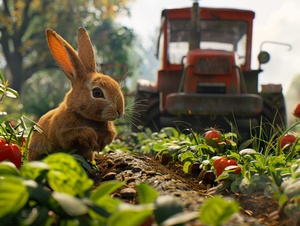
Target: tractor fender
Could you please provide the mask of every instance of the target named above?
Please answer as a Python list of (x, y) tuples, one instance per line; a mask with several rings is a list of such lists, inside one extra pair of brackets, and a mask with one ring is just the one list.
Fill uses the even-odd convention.
[(137, 81), (137, 91), (143, 91), (153, 93), (157, 92), (157, 87), (156, 83), (152, 82), (148, 80), (141, 79)]

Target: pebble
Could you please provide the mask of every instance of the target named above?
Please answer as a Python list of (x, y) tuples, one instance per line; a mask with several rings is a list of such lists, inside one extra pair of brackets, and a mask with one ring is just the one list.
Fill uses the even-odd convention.
[(104, 181), (114, 180), (116, 178), (116, 174), (118, 173), (114, 172), (110, 172), (106, 174), (105, 174), (102, 179)]
[(155, 171), (145, 171), (146, 174), (150, 176), (153, 176), (157, 174), (157, 172)]
[(143, 168), (136, 166), (135, 166), (132, 168), (132, 172), (137, 173), (143, 170), (141, 169)]
[(121, 190), (120, 193), (121, 197), (124, 199), (133, 199), (135, 196), (137, 192), (135, 189), (131, 188), (125, 188)]

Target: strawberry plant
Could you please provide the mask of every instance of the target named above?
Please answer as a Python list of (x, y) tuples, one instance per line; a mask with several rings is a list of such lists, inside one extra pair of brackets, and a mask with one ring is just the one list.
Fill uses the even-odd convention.
[(2, 139), (0, 139), (0, 162), (4, 161), (5, 160), (12, 162), (18, 168), (20, 168), (21, 164), (22, 156), (20, 149), (16, 144), (11, 143), (7, 143), (6, 140)]
[(211, 225), (215, 226), (222, 225), (226, 220), (232, 216), (232, 214), (239, 212), (239, 206), (237, 202), (230, 198), (224, 199), (219, 196), (215, 196), (204, 203), (200, 210), (200, 221), (207, 225)]
[[(201, 208), (201, 212), (194, 212), (188, 213), (184, 212), (181, 202), (174, 196), (159, 196), (156, 190), (143, 182), (136, 186), (139, 194), (139, 205), (131, 205), (111, 196), (113, 192), (125, 185), (124, 182), (112, 181), (103, 183), (93, 190), (93, 182), (87, 175), (83, 169), (71, 155), (63, 153), (55, 153), (47, 157), (42, 161), (30, 162), (24, 163), (19, 170), (12, 163), (6, 162), (0, 163), (0, 225), (7, 225), (101, 225), (113, 226), (124, 225), (128, 225), (139, 226), (146, 222), (155, 222), (162, 225), (178, 225), (194, 219), (204, 219), (205, 212), (209, 212), (213, 213), (212, 207), (214, 202), (208, 201), (207, 207)], [(233, 208), (225, 209), (218, 216), (223, 215), (227, 217), (218, 218), (215, 222), (223, 222), (238, 209)], [(229, 205), (228, 201), (223, 201), (219, 198), (218, 203)]]
[[(17, 121), (20, 123), (18, 125), (15, 121), (10, 119), (6, 112), (1, 112), (2, 117), (0, 120), (0, 162), (5, 161), (9, 161), (13, 163), (17, 168), (20, 168), (21, 164), (24, 159), (23, 158), (27, 148), (26, 136), (27, 130), (26, 126), (24, 122), (24, 117), (20, 117)], [(4, 97), (16, 98), (18, 97), (18, 93), (10, 87), (8, 82), (0, 71), (0, 101), (1, 103)]]
[[(248, 194), (261, 193), (268, 197), (272, 197), (279, 200), (280, 206), (288, 205), (290, 208), (292, 201), (294, 209), (300, 194), (297, 189), (294, 189), (298, 183), (298, 179), (293, 178), (296, 174), (294, 168), (300, 157), (300, 147), (299, 138), (296, 133), (291, 133), (300, 123), (298, 122), (285, 131), (277, 130), (273, 128), (274, 134), (268, 134), (269, 140), (263, 140), (264, 134), (262, 125), (251, 138), (243, 143), (238, 144), (237, 135), (233, 133), (222, 133), (219, 131), (211, 128), (202, 135), (196, 133), (190, 129), (179, 131), (173, 128), (165, 128), (157, 133), (152, 133), (146, 132), (139, 134), (141, 140), (137, 139), (137, 145), (128, 135), (127, 139), (131, 141), (131, 146), (130, 148), (133, 152), (159, 156), (168, 155), (172, 157), (169, 161), (177, 161), (182, 163), (182, 169), (184, 173), (198, 172), (196, 176), (201, 184), (215, 186), (215, 181), (219, 184), (216, 189), (216, 193), (223, 193), (229, 190), (238, 193)], [(218, 166), (218, 161), (225, 163)], [(204, 177), (204, 175), (209, 175), (209, 179)], [(212, 172), (216, 177), (211, 176)], [(195, 170), (195, 166), (200, 171)], [(214, 183), (210, 180), (214, 178)]]
[(220, 143), (221, 142), (221, 138), (222, 136), (221, 132), (213, 128), (209, 129), (209, 130), (205, 132), (204, 137), (205, 139), (209, 139), (213, 140), (217, 143)]
[(292, 134), (287, 134), (283, 136), (280, 141), (280, 147), (281, 149), (292, 145), (292, 144), (296, 142), (296, 137)]
[(300, 118), (300, 103), (298, 103), (295, 108), (293, 112), (293, 115), (298, 118)]
[[(138, 198), (138, 205), (132, 205), (121, 201), (110, 194), (123, 187), (125, 183), (116, 181), (106, 182), (95, 188), (92, 180), (87, 175), (83, 168), (92, 176), (92, 170), (89, 164), (80, 156), (72, 156), (62, 153), (53, 154), (38, 162), (26, 162), (27, 145), (32, 129), (28, 129), (24, 121), (24, 116), (14, 121), (9, 120), (9, 117), (3, 116), (0, 121), (0, 225), (73, 225), (77, 224), (86, 225), (180, 225), (194, 219), (200, 220), (203, 224), (220, 225), (240, 209), (236, 201), (218, 196), (208, 199), (203, 204), (198, 212), (185, 212), (181, 203), (174, 196), (160, 196), (157, 191), (145, 183), (137, 184)], [(180, 163), (183, 173), (193, 175), (199, 182), (199, 189), (217, 194), (225, 194), (229, 191), (236, 193), (249, 194), (254, 194), (258, 193), (278, 200), (279, 209), (284, 211), (287, 215), (292, 217), (300, 214), (300, 147), (299, 136), (296, 130), (300, 123), (298, 120), (294, 125), (285, 131), (273, 129), (274, 134), (264, 134), (263, 125), (259, 127), (249, 140), (242, 143), (238, 142), (238, 135), (232, 132), (224, 132), (216, 129), (210, 128), (202, 134), (195, 132), (191, 129), (178, 130), (174, 128), (164, 128), (159, 132), (152, 133), (148, 128), (139, 133), (125, 133), (104, 149), (103, 154), (113, 151), (120, 151), (154, 156), (164, 165), (171, 163)], [(0, 72), (0, 102), (4, 96), (17, 97), (17, 93), (8, 87), (8, 83)], [(294, 116), (299, 117), (299, 105), (294, 110)], [(270, 137), (266, 141), (263, 137)]]
[(235, 160), (230, 160), (224, 157), (221, 157), (214, 159), (213, 165), (216, 171), (216, 175), (217, 177), (221, 175), (222, 174), (224, 170), (229, 169), (235, 169), (234, 173), (237, 174), (239, 174), (241, 172), (241, 168), (240, 167)]
[(2, 101), (4, 97), (17, 98), (19, 96), (17, 91), (16, 91), (13, 89), (9, 87), (9, 83), (8, 80), (5, 79), (1, 71), (0, 72), (0, 102)]
[[(1, 183), (0, 190), (0, 205), (1, 207), (0, 220), (1, 225), (11, 224), (12, 225), (18, 225), (26, 223), (28, 225), (50, 225), (54, 223), (59, 224), (73, 224), (77, 221), (89, 225), (93, 222), (104, 222), (103, 218), (109, 217), (111, 213), (120, 202), (111, 198), (109, 194), (124, 184), (121, 182), (112, 182), (101, 186), (92, 193), (91, 192), (93, 183), (79, 165), (76, 160), (69, 155), (61, 153), (57, 153), (48, 157), (42, 162), (35, 162), (25, 163), (19, 170), (10, 163), (0, 163), (0, 178)], [(88, 216), (82, 218), (79, 216)], [(49, 211), (53, 213), (49, 215)]]

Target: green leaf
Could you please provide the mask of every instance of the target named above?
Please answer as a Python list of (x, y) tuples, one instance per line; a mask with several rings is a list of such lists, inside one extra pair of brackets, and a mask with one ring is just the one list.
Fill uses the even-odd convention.
[(193, 152), (189, 151), (187, 151), (183, 153), (180, 157), (180, 161), (184, 162), (188, 160), (192, 160), (190, 161), (196, 160), (196, 159)]
[(87, 191), (91, 189), (93, 184), (93, 180), (89, 179), (86, 173), (76, 160), (70, 155), (65, 153), (56, 153), (48, 156), (43, 160), (50, 168), (50, 169), (47, 175), (48, 181), (49, 184), (54, 191), (66, 193), (70, 195), (75, 196), (83, 197)]
[(155, 206), (154, 213), (156, 221), (159, 225), (164, 221), (170, 217), (176, 214), (181, 213), (183, 212), (183, 208), (181, 203), (178, 198), (177, 198), (173, 196), (160, 196), (156, 199), (155, 204)]
[(278, 204), (280, 207), (284, 207), (283, 206), (289, 199), (287, 195), (286, 194), (282, 194), (279, 199)]
[(165, 133), (170, 137), (178, 138), (179, 136), (179, 134), (177, 130), (173, 127), (166, 127), (162, 129), (161, 132), (161, 133)]
[(197, 153), (198, 155), (202, 155), (203, 153), (206, 154), (212, 154), (216, 151), (215, 150), (212, 146), (204, 144), (198, 144), (200, 145), (196, 145), (196, 150), (198, 150)]
[[(41, 184), (33, 180), (24, 180), (24, 183), (27, 188), (27, 189), (29, 196), (29, 200), (33, 200), (41, 204), (42, 205), (48, 206), (51, 204), (52, 204), (53, 199), (51, 195), (51, 191), (49, 189), (45, 189), (45, 187)], [(56, 207), (54, 204), (54, 208)]]
[(296, 179), (296, 180), (291, 179), (291, 180), (286, 181), (283, 183), (282, 184), (283, 193), (286, 194), (289, 199), (290, 199), (296, 196), (300, 196), (300, 179)]
[(18, 215), (18, 221), (23, 223), (18, 225), (42, 226), (40, 225), (47, 226), (54, 225), (55, 218), (49, 216), (49, 208), (45, 206), (38, 206), (34, 207), (27, 205), (29, 206), (25, 206), (22, 210), (22, 214)]
[(268, 157), (267, 161), (267, 165), (270, 166), (270, 165), (276, 168), (280, 167), (284, 167), (285, 165), (285, 157), (282, 155), (278, 156), (272, 156)]
[(157, 191), (152, 187), (149, 185), (145, 183), (141, 183), (137, 186), (139, 197), (139, 203), (142, 204), (153, 203), (155, 200), (159, 195)]
[(181, 212), (183, 213), (179, 213), (172, 216), (163, 222), (162, 223), (161, 225), (164, 226), (172, 226), (177, 225), (175, 226), (182, 225), (183, 225), (189, 221), (196, 219), (199, 217), (199, 212), (191, 212), (185, 213), (187, 212)]
[[(101, 219), (101, 217), (108, 218), (111, 214), (104, 208), (91, 201), (90, 199), (86, 198), (82, 199), (82, 200), (85, 205), (90, 208), (90, 216), (93, 218)], [(104, 200), (107, 201), (111, 204), (111, 200), (112, 202), (114, 207), (117, 206), (118, 202), (113, 202), (117, 199), (114, 199), (110, 197), (107, 197), (111, 199), (109, 200)], [(113, 208), (114, 211), (117, 208)], [(94, 216), (96, 217), (93, 217)]]
[(18, 92), (15, 90), (11, 88), (7, 87), (6, 86), (6, 90), (5, 94), (7, 97), (14, 98), (18, 98), (19, 96)]
[(122, 226), (126, 225), (135, 226), (139, 226), (143, 224), (152, 214), (152, 211), (150, 210), (135, 211), (133, 210), (125, 210), (127, 211), (123, 211), (115, 212), (108, 220), (107, 225), (110, 226)]
[(6, 86), (8, 84), (0, 84), (0, 92), (8, 97), (12, 98), (16, 98), (19, 97), (18, 92), (13, 89)]
[(7, 176), (5, 177), (0, 177), (0, 225), (4, 225), (10, 220), (14, 217), (15, 213), (16, 215), (20, 209), (22, 209), (28, 200), (29, 195), (28, 194), (26, 187), (21, 179), (17, 177), (13, 176)]
[(239, 186), (240, 191), (244, 194), (250, 194), (254, 192), (255, 186), (248, 181), (248, 179), (244, 178), (241, 181), (241, 182)]
[(187, 161), (185, 163), (184, 161), (183, 169), (184, 173), (188, 174), (189, 172), (189, 168), (192, 163), (193, 162)]
[(277, 185), (277, 186), (281, 186), (281, 185), (283, 181), (283, 180), (280, 169), (276, 168), (272, 165), (269, 165), (268, 169), (268, 173), (269, 175), (274, 181)]
[(77, 216), (81, 216), (87, 214), (89, 209), (88, 208), (81, 200), (77, 198), (64, 193), (57, 192), (53, 192), (52, 195), (54, 199), (58, 202), (63, 209), (69, 216), (73, 216), (73, 217)]
[(172, 144), (173, 145), (169, 145), (167, 148), (167, 149), (170, 154), (173, 153), (178, 152), (182, 147), (181, 146)]
[(200, 213), (199, 218), (202, 223), (215, 226), (220, 225), (221, 225), (227, 221), (233, 214), (239, 212), (239, 206), (237, 202), (231, 199), (225, 199), (219, 196), (215, 196), (215, 197), (210, 198), (204, 202), (200, 209)]
[(240, 177), (238, 178), (232, 182), (231, 187), (230, 188), (232, 192), (236, 193), (240, 192), (239, 185), (240, 185), (243, 178), (244, 177)]
[(109, 182), (105, 182), (98, 187), (91, 195), (90, 198), (91, 200), (96, 202), (98, 200), (108, 195), (109, 195), (118, 189), (125, 185), (125, 182), (113, 181), (107, 181)]
[(34, 180), (38, 182), (40, 182), (46, 178), (47, 172), (48, 172), (50, 168), (49, 167), (46, 163), (38, 161), (31, 161), (33, 162), (28, 162), (23, 165), (20, 170), (21, 176), (26, 179), (29, 179)]
[(0, 176), (19, 176), (20, 174), (19, 170), (17, 168), (13, 163), (9, 162), (1, 162), (0, 165)]
[(245, 141), (239, 146), (239, 150), (242, 150), (248, 147), (253, 143), (254, 139), (255, 138), (251, 138), (251, 139)]
[(166, 147), (165, 142), (161, 142), (163, 141), (159, 142), (158, 142), (153, 145), (153, 147), (152, 147), (155, 152), (159, 152), (167, 149), (167, 145)]
[(247, 148), (245, 149), (244, 149), (240, 151), (239, 152), (239, 153), (241, 156), (246, 155), (256, 154), (258, 152), (251, 148)]
[(205, 143), (206, 141), (207, 145), (217, 149), (219, 148), (219, 145), (216, 140), (209, 138), (205, 138)]
[(88, 171), (87, 172), (91, 175), (92, 175), (92, 169), (91, 167), (85, 159), (80, 155), (76, 154), (72, 154), (72, 157), (75, 158), (84, 169)]
[(5, 83), (5, 79), (3, 74), (1, 70), (0, 73), (0, 81), (3, 85)]
[[(103, 217), (101, 216), (106, 216), (111, 214), (117, 211), (118, 206), (122, 203), (121, 200), (114, 198), (111, 197), (106, 195), (106, 196), (103, 197), (93, 202), (95, 205), (95, 206), (87, 204), (94, 212), (91, 211), (91, 215), (92, 217), (98, 219)], [(98, 207), (95, 207), (96, 206)]]

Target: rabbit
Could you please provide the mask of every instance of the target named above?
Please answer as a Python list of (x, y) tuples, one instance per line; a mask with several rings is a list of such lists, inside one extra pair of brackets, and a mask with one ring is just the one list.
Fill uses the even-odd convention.
[(28, 149), (28, 160), (30, 161), (43, 159), (47, 154), (62, 150), (66, 152), (74, 152), (91, 162), (94, 158), (94, 151), (100, 151), (116, 137), (116, 131), (112, 121), (122, 117), (124, 113), (124, 97), (118, 83), (109, 76), (96, 72), (96, 63), (93, 48), (88, 34), (85, 28), (81, 27), (78, 30), (78, 55), (67, 41), (50, 28), (46, 29), (46, 33), (48, 45), (53, 56), (60, 68), (71, 82), (72, 87), (66, 95), (64, 99), (56, 109), (51, 110), (40, 118), (32, 135), (29, 141)]

